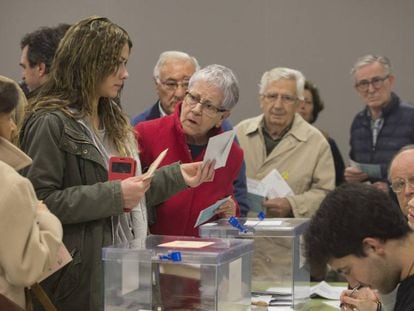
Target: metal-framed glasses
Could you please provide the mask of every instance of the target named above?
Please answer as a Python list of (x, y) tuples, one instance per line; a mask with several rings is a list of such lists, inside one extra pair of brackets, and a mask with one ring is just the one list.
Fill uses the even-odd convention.
[(390, 76), (388, 75), (384, 76), (386, 77), (375, 77), (370, 80), (362, 80), (356, 83), (355, 85), (356, 89), (362, 92), (364, 92), (368, 90), (369, 89), (369, 85), (372, 85), (374, 89), (378, 89), (382, 87), (384, 83), (384, 81)]
[(391, 187), (393, 191), (393, 192), (398, 193), (402, 192), (405, 188), (407, 184), (414, 189), (414, 175), (412, 176), (411, 176), (406, 180), (401, 178), (397, 179), (391, 183)]
[(284, 94), (272, 93), (268, 93), (266, 94), (262, 94), (263, 98), (264, 98), (270, 103), (274, 103), (279, 99), (284, 104), (291, 104), (296, 102), (297, 98), (298, 97), (290, 95)]
[(164, 81), (159, 81), (167, 90), (174, 91), (178, 89), (179, 86), (185, 90), (187, 90), (187, 89), (189, 85), (189, 81), (187, 80), (179, 82), (180, 81), (172, 80), (168, 80)]
[(202, 99), (198, 96), (194, 95), (187, 91), (186, 94), (186, 99), (187, 105), (188, 103), (191, 108), (195, 108), (199, 103), (201, 106), (201, 112), (212, 118), (216, 116), (218, 114), (216, 113), (224, 112), (227, 110), (225, 109), (219, 108), (207, 100), (202, 101)]

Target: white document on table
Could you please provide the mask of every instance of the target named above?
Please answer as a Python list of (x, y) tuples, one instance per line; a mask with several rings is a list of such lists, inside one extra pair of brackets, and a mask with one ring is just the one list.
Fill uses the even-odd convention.
[(207, 146), (203, 161), (204, 163), (208, 160), (216, 160), (214, 170), (225, 166), (232, 145), (234, 140), (235, 134), (235, 130), (230, 130), (210, 138)]

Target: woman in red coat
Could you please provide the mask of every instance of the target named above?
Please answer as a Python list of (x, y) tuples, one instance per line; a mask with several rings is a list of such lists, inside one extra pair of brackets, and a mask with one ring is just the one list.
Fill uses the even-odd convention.
[[(238, 81), (231, 70), (221, 65), (210, 65), (195, 73), (190, 80), (188, 90), (182, 103), (178, 104), (173, 114), (162, 118), (140, 123), (136, 127), (138, 143), (140, 150), (140, 157), (144, 168), (149, 166), (164, 149), (169, 148), (168, 153), (160, 165), (163, 166), (179, 161), (187, 163), (203, 160), (209, 138), (222, 133), (221, 124), (230, 114), (231, 109), (237, 104), (239, 94)], [(216, 217), (227, 217), (239, 215), (239, 209), (234, 197), (233, 181), (237, 178), (243, 159), (243, 153), (239, 146), (233, 142), (225, 167), (218, 168), (212, 181), (203, 184), (196, 188), (190, 188), (175, 195), (160, 205), (156, 207), (156, 221), (150, 224), (150, 231), (154, 234), (189, 236), (198, 236), (198, 228), (194, 227), (200, 211), (213, 204), (218, 200), (231, 196), (231, 198), (223, 203), (216, 212)]]

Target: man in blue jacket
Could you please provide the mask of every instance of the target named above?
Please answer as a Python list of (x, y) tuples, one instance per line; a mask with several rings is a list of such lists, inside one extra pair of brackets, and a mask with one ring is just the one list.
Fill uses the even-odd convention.
[[(155, 119), (169, 115), (173, 113), (176, 105), (183, 100), (186, 93), (189, 81), (194, 72), (201, 69), (196, 59), (186, 53), (178, 51), (166, 51), (161, 54), (154, 68), (153, 75), (156, 91), (158, 95), (158, 99), (156, 103), (140, 114), (135, 116), (131, 120), (131, 124), (134, 126), (141, 122), (149, 120)], [(247, 197), (246, 172), (244, 161), (239, 174), (234, 184), (235, 190), (235, 196), (240, 208), (241, 216), (246, 216), (249, 210), (249, 205)], [(226, 120), (222, 125), (223, 130), (227, 131), (232, 129), (230, 122)]]
[(356, 115), (352, 123), (350, 136), (350, 159), (358, 163), (379, 165), (380, 169), (378, 176), (369, 175), (356, 167), (346, 167), (344, 176), (347, 181), (361, 182), (368, 181), (381, 190), (389, 193), (389, 185), (387, 181), (387, 169), (392, 158), (403, 146), (414, 143), (414, 106), (404, 102), (392, 91), (395, 81), (395, 77), (392, 72), (392, 68), (389, 59), (383, 56), (371, 55), (366, 55), (358, 59), (351, 71), (355, 81), (355, 89), (361, 97), (366, 106), (363, 110)]

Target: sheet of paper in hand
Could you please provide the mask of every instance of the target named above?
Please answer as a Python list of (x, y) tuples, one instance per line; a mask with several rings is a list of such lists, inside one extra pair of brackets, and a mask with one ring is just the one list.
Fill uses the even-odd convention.
[(381, 168), (380, 164), (361, 163), (351, 160), (350, 161), (350, 166), (358, 168), (358, 169), (367, 174), (368, 174), (369, 177), (374, 178), (380, 178), (382, 177), (381, 172)]
[(204, 164), (207, 160), (216, 160), (214, 170), (225, 166), (235, 135), (235, 130), (230, 130), (218, 135), (214, 136), (209, 139), (205, 155), (203, 160)]
[(247, 196), (248, 199), (250, 204), (250, 211), (253, 212), (257, 213), (263, 211), (262, 201), (263, 202), (264, 201), (267, 194), (267, 190), (263, 182), (261, 181), (249, 178), (246, 178), (247, 190), (248, 191)]
[(201, 211), (194, 226), (194, 228), (204, 223), (210, 219), (215, 215), (215, 211), (225, 202), (232, 197), (230, 196), (226, 197), (226, 198), (219, 200), (215, 203), (206, 208)]
[(264, 185), (266, 189), (266, 197), (270, 199), (278, 197), (285, 197), (289, 195), (293, 195), (294, 193), (293, 191), (285, 180), (281, 175), (276, 169), (272, 169), (261, 181)]
[(147, 171), (144, 175), (143, 181), (144, 180), (145, 180), (152, 177), (153, 176), (155, 171), (159, 166), (162, 161), (165, 157), (168, 151), (168, 147), (167, 149), (163, 150), (158, 156), (152, 163)]

